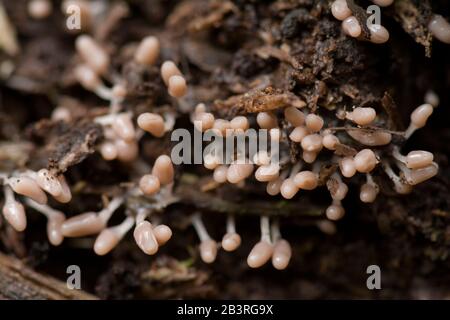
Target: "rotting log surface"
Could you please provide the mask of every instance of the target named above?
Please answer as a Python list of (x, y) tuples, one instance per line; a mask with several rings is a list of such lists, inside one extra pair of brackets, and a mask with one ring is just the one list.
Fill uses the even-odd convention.
[[(337, 107), (372, 106), (390, 116), (389, 130), (401, 130), (408, 124), (411, 111), (421, 103), (426, 92), (431, 88), (441, 97), (441, 106), (436, 109), (428, 125), (412, 137), (403, 151), (422, 149), (432, 152), (441, 168), (437, 177), (418, 187), (408, 196), (395, 196), (390, 182), (380, 169), (376, 174), (381, 187), (379, 198), (372, 205), (360, 204), (357, 185), (349, 184), (349, 194), (344, 203), (348, 214), (336, 224), (334, 235), (315, 225), (331, 201), (328, 191), (300, 192), (297, 198), (287, 201), (261, 195), (265, 190), (248, 183), (245, 188), (217, 187), (177, 182), (175, 192), (179, 201), (154, 218), (174, 228), (174, 237), (153, 257), (148, 257), (136, 246), (131, 234), (109, 255), (98, 257), (91, 250), (92, 238), (65, 242), (57, 248), (48, 245), (45, 233), (45, 218), (29, 209), (26, 216), (32, 221), (25, 233), (15, 234), (8, 228), (0, 229), (0, 250), (23, 256), (40, 270), (55, 277), (75, 255), (79, 265), (89, 265), (84, 288), (104, 299), (193, 298), (211, 297), (225, 299), (319, 299), (441, 299), (450, 297), (450, 182), (450, 129), (448, 123), (450, 115), (450, 46), (432, 40), (426, 26), (432, 12), (448, 16), (448, 0), (402, 0), (382, 10), (382, 23), (389, 29), (391, 40), (382, 46), (349, 38), (341, 32), (341, 22), (332, 17), (329, 9), (332, 0), (281, 0), (265, 1), (243, 0), (222, 1), (214, 0), (156, 1), (132, 0), (128, 18), (109, 25), (117, 16), (115, 9), (102, 21), (101, 42), (108, 48), (127, 49), (112, 56), (112, 69), (123, 77), (128, 91), (126, 110), (138, 114), (145, 112), (179, 112), (159, 74), (159, 64), (148, 68), (137, 68), (128, 54), (129, 46), (148, 35), (158, 36), (164, 49), (161, 60), (169, 58), (180, 63), (190, 85), (189, 105), (204, 101), (218, 116), (230, 118), (236, 114), (274, 109), (293, 102), (292, 95), (306, 102), (308, 107), (332, 118)], [(55, 8), (53, 18), (34, 21), (26, 15), (28, 0), (0, 1), (19, 36), (20, 53), (13, 59), (0, 53), (0, 62), (6, 62), (0, 72), (0, 171), (8, 171), (23, 168), (39, 169), (47, 165), (50, 151), (53, 165), (63, 171), (69, 165), (65, 174), (73, 189), (74, 197), (70, 204), (55, 208), (71, 216), (83, 212), (100, 209), (102, 195), (116, 194), (120, 184), (135, 179), (129, 167), (115, 161), (105, 161), (97, 154), (87, 155), (101, 135), (89, 135), (91, 119), (106, 112), (105, 103), (74, 84), (73, 69), (76, 55), (73, 44), (75, 35), (63, 29), (65, 16)], [(285, 272), (276, 272), (269, 266), (257, 271), (248, 269), (245, 262), (248, 253), (260, 237), (257, 217), (261, 214), (280, 217), (283, 235), (292, 245), (292, 261)], [(206, 265), (198, 258), (198, 240), (188, 222), (193, 210), (202, 212), (211, 235), (217, 240), (224, 234), (225, 214), (237, 214), (238, 228), (243, 237), (242, 247), (233, 254), (220, 253), (216, 264)], [(0, 272), (0, 297), (17, 298), (22, 287), (41, 284), (19, 276), (24, 271), (21, 265), (11, 278)], [(154, 139), (145, 134), (141, 142), (142, 158), (150, 164), (158, 155), (170, 152), (169, 134), (165, 139)], [(67, 104), (83, 120), (69, 124), (48, 120), (55, 107)], [(382, 271), (382, 290), (366, 290), (366, 266), (378, 264)], [(199, 166), (183, 166), (177, 174), (201, 177), (206, 173)], [(192, 128), (187, 114), (180, 115), (175, 127)], [(355, 5), (365, 9), (370, 1), (354, 0)], [(290, 156), (299, 157), (301, 149), (291, 146)], [(41, 294), (19, 294), (33, 299), (44, 298)], [(9, 33), (1, 28), (0, 37)], [(71, 163), (60, 159), (77, 159)], [(12, 62), (15, 72), (8, 71)]]
[(72, 290), (66, 287), (66, 284), (54, 278), (36, 272), (23, 264), (20, 260), (0, 253), (0, 299), (31, 300), (93, 300), (97, 297), (80, 290)]

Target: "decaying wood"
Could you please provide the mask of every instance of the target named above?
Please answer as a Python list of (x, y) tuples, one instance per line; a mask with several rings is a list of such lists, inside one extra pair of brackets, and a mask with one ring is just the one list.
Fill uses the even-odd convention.
[(180, 202), (194, 207), (200, 210), (239, 215), (274, 216), (286, 216), (321, 217), (325, 209), (324, 207), (317, 206), (312, 203), (306, 198), (299, 202), (291, 202), (283, 200), (277, 201), (264, 201), (261, 199), (247, 199), (244, 201), (231, 201), (227, 200), (222, 197), (211, 192), (202, 192), (198, 182), (189, 183), (185, 176), (183, 182), (177, 187), (175, 192), (176, 196), (180, 198)]
[(425, 47), (425, 52), (428, 57), (431, 57), (432, 34), (428, 30), (428, 23), (431, 18), (432, 12), (429, 1), (419, 1), (405, 0), (403, 1), (397, 1), (394, 3), (395, 9), (395, 13), (394, 17), (401, 25), (406, 32), (413, 37), (415, 41)]
[(67, 288), (66, 284), (56, 279), (36, 272), (24, 265), (20, 260), (0, 253), (0, 299), (18, 299), (22, 300), (26, 299), (41, 300), (93, 300), (98, 298), (81, 290), (72, 290)]
[(293, 106), (298, 108), (302, 108), (306, 106), (306, 103), (291, 93), (269, 87), (262, 90), (260, 89), (256, 89), (242, 95), (232, 96), (224, 101), (217, 100), (215, 103), (217, 109), (228, 110), (226, 109), (235, 108), (240, 113), (253, 113), (274, 110), (286, 106)]
[(258, 56), (264, 59), (268, 59), (270, 57), (276, 58), (280, 61), (290, 64), (294, 69), (301, 69), (302, 67), (300, 63), (288, 53), (285, 51), (276, 47), (269, 45), (267, 45), (256, 49), (255, 52)]

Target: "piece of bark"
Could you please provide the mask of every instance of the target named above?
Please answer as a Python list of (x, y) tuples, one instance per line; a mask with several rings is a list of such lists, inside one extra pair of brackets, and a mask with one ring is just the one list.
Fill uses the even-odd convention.
[(17, 300), (93, 300), (98, 298), (81, 290), (72, 290), (67, 287), (65, 283), (46, 275), (39, 274), (23, 264), (20, 260), (0, 253), (0, 299)]

